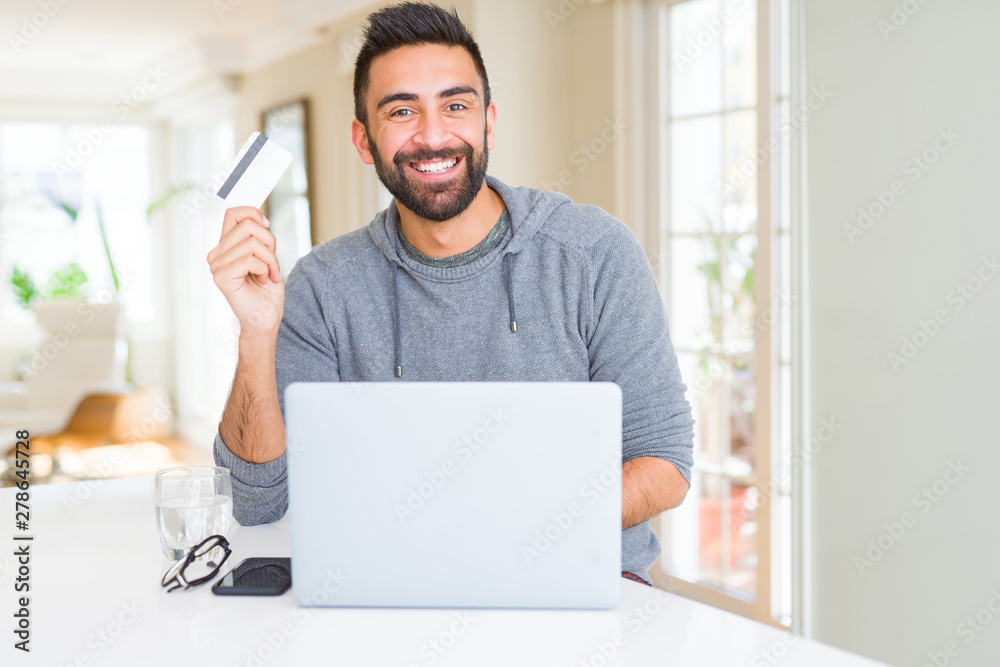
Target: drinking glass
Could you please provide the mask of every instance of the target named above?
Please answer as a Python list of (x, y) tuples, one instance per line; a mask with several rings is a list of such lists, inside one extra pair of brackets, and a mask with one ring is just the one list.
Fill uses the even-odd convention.
[(227, 468), (207, 466), (169, 468), (157, 472), (155, 478), (155, 509), (160, 540), (164, 555), (171, 560), (182, 560), (191, 548), (209, 536), (217, 534), (227, 537), (232, 523), (232, 489), (230, 473)]

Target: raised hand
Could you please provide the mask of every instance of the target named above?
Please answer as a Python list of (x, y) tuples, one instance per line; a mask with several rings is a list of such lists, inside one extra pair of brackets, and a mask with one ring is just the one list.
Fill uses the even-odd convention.
[(241, 337), (272, 337), (276, 335), (283, 313), (284, 287), (275, 253), (275, 238), (269, 230), (270, 223), (258, 208), (243, 206), (226, 210), (220, 243), (208, 253), (207, 258), (215, 283), (227, 300), (241, 325)]

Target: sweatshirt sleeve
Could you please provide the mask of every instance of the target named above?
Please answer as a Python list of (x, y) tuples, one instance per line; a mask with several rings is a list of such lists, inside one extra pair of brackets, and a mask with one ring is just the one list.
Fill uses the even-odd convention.
[[(323, 382), (338, 381), (339, 373), (335, 345), (321, 309), (322, 298), (326, 291), (326, 272), (323, 263), (312, 255), (306, 255), (294, 267), (286, 282), (284, 311), (277, 338), (275, 360), (278, 399), (283, 419), (285, 415), (284, 389), (293, 382)], [(217, 432), (214, 447), (215, 464), (229, 469), (232, 481), (234, 518), (242, 525), (256, 525), (281, 519), (287, 511), (288, 503), (287, 472), (287, 451), (275, 460), (259, 464), (250, 463), (232, 453)]]
[(657, 457), (671, 462), (689, 483), (693, 459), (693, 420), (691, 408), (685, 397), (686, 388), (681, 378), (676, 354), (671, 341), (665, 309), (649, 263), (637, 239), (627, 226), (616, 219), (612, 226), (589, 250), (590, 282), (593, 292), (593, 311), (588, 342), (591, 380), (615, 382), (622, 390), (623, 410), (623, 461), (644, 456)]

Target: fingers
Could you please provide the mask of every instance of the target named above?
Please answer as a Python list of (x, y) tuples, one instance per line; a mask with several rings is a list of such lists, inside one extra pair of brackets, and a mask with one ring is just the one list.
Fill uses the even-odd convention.
[(258, 208), (247, 206), (228, 208), (225, 213), (220, 241), (242, 221), (246, 219), (251, 219), (264, 227), (268, 227), (269, 223)]
[(209, 266), (213, 274), (225, 267), (244, 257), (255, 257), (263, 262), (269, 267), (270, 271), (265, 272), (265, 275), (280, 278), (277, 261), (273, 253), (265, 244), (255, 237), (248, 237), (213, 259)]
[[(269, 267), (265, 262), (255, 256), (244, 256), (235, 259), (232, 263), (223, 267), (214, 276), (215, 284), (225, 293), (231, 291), (237, 291), (246, 279), (251, 276), (258, 284), (266, 284)], [(236, 287), (232, 286), (235, 281)]]
[(244, 218), (227, 234), (223, 236), (218, 245), (209, 252), (207, 259), (210, 265), (218, 257), (224, 254), (250, 237), (257, 238), (274, 254), (276, 250), (276, 242), (273, 234), (253, 218)]
[[(281, 276), (279, 266), (273, 250), (262, 241), (254, 236), (248, 236), (241, 241), (211, 258), (209, 262), (211, 272), (215, 275), (224, 274), (224, 278), (243, 277), (250, 273), (260, 276), (259, 282), (263, 284), (269, 278), (273, 283), (281, 282)], [(243, 270), (245, 258), (254, 258), (261, 264), (253, 263), (254, 267), (259, 269), (262, 264), (266, 268), (262, 271), (253, 271), (245, 270), (239, 277), (233, 274), (233, 270)]]

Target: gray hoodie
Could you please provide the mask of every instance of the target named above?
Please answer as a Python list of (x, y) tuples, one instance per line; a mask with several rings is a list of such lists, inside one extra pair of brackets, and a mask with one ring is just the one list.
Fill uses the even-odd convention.
[[(511, 188), (489, 175), (486, 183), (503, 198), (513, 221), (505, 239), (495, 249), (470, 263), (448, 269), (418, 263), (400, 248), (396, 231), (399, 219), (395, 203), (378, 214), (370, 224), (314, 248), (295, 265), (287, 280), (284, 312), (276, 346), (276, 373), (279, 402), (284, 415), (284, 390), (291, 382), (328, 381), (610, 381), (620, 385), (623, 399), (623, 461), (642, 456), (658, 457), (673, 463), (688, 481), (692, 464), (693, 423), (660, 295), (644, 251), (628, 227), (599, 208), (575, 204), (563, 194), (522, 187)], [(234, 455), (217, 434), (213, 451), (217, 464), (231, 469), (235, 518), (244, 526), (280, 520), (288, 505), (285, 455), (265, 464), (250, 464)], [(622, 569), (649, 579), (648, 571), (661, 549), (647, 521), (622, 532)]]

